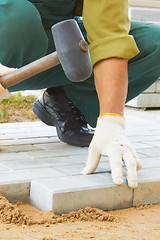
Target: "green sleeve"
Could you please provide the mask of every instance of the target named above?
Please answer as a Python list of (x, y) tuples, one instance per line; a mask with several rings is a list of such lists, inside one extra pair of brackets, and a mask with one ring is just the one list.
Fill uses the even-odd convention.
[(137, 55), (139, 51), (135, 42), (133, 36), (129, 35), (130, 25), (130, 21), (128, 17), (128, 7), (129, 5), (128, 0), (98, 0), (100, 1), (94, 0), (85, 0), (83, 7), (83, 20), (85, 28), (87, 32), (88, 41), (90, 42), (90, 51), (92, 63), (93, 65), (100, 60), (114, 57), (119, 58), (130, 59)]

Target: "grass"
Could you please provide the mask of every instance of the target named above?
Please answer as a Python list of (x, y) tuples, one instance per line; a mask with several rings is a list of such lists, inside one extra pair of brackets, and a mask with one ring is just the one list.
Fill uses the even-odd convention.
[(16, 122), (29, 121), (36, 121), (37, 119), (34, 114), (32, 110), (32, 106), (37, 97), (33, 96), (34, 95), (22, 96), (20, 92), (19, 93), (13, 94), (7, 99), (4, 99), (0, 104), (0, 123)]

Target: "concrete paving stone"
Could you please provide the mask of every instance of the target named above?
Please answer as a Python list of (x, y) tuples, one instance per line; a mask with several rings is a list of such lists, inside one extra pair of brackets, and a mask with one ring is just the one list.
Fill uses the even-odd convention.
[(160, 167), (151, 167), (153, 168), (140, 169), (142, 170), (138, 171), (138, 183), (148, 182), (159, 181), (160, 181)]
[(160, 147), (160, 141), (152, 141), (147, 143), (149, 144), (153, 147)]
[(160, 95), (157, 93), (144, 93), (136, 97), (128, 102), (127, 101), (127, 105), (132, 107), (139, 108), (151, 108), (160, 107), (160, 103), (159, 105), (160, 99)]
[(148, 158), (142, 158), (141, 160), (143, 165), (143, 169), (147, 168), (151, 169), (150, 168), (160, 167), (160, 157), (152, 157)]
[(138, 156), (139, 156), (140, 159), (144, 159), (143, 158), (145, 159), (149, 157), (149, 156), (146, 155), (138, 152), (136, 151)]
[(154, 182), (150, 181), (152, 182), (139, 183), (139, 187), (135, 189), (134, 188), (133, 201), (133, 205), (135, 205), (141, 203), (144, 205), (151, 204), (156, 204), (160, 203), (160, 178), (159, 181)]
[(64, 177), (56, 179), (35, 180), (31, 182), (30, 200), (31, 204), (41, 210), (49, 211), (54, 210), (57, 214), (61, 214), (80, 209), (87, 207), (85, 206), (96, 207), (105, 210), (117, 209), (122, 208), (126, 208), (132, 206), (132, 197), (133, 191), (125, 185), (117, 187), (117, 186), (113, 184), (110, 174), (104, 173), (99, 174), (95, 174)]
[[(54, 165), (52, 168), (57, 171), (62, 173), (67, 176), (80, 175), (82, 171), (86, 164), (84, 163), (79, 164), (65, 165), (64, 165), (56, 167)], [(94, 172), (95, 173), (104, 173), (108, 172), (109, 173), (111, 172), (110, 165), (109, 161), (107, 162), (100, 162), (97, 168)]]
[(160, 20), (160, 9), (156, 8), (155, 9), (153, 8), (149, 8), (137, 7), (139, 8), (135, 7), (132, 7), (131, 10), (131, 19), (133, 20), (142, 21), (146, 21), (159, 22)]
[(80, 155), (86, 154), (88, 153), (88, 149), (86, 148), (73, 148), (72, 150), (70, 149), (66, 149), (62, 150), (58, 149), (40, 151), (32, 152), (24, 152), (26, 155), (31, 157), (32, 158), (46, 158), (51, 157), (62, 156), (77, 155), (75, 154)]
[(32, 131), (37, 132), (40, 130), (43, 131), (47, 131), (51, 130), (55, 132), (56, 134), (56, 128), (51, 126), (49, 126), (40, 121), (38, 122), (26, 122), (10, 123), (2, 123), (0, 126), (0, 130), (1, 130), (0, 132), (5, 133), (9, 133), (7, 132), (13, 133), (20, 132), (31, 131), (32, 128)]
[(53, 128), (49, 126), (40, 121), (36, 121), (34, 122), (20, 122), (8, 123), (4, 123), (0, 124), (0, 129), (5, 129), (3, 128), (10, 129), (8, 128), (12, 129), (25, 127), (23, 128), (30, 128), (35, 129), (40, 127), (43, 128)]
[(71, 152), (76, 150), (77, 148), (78, 152), (80, 150), (81, 152), (81, 149), (86, 149), (87, 152), (88, 150), (88, 148), (84, 147), (85, 148), (73, 146), (66, 143), (60, 142), (62, 143), (52, 143), (42, 144), (44, 143), (40, 144), (38, 144), (36, 145), (43, 149), (50, 150), (70, 150)]
[[(154, 131), (155, 130), (155, 126), (150, 123), (151, 124), (145, 123), (143, 125), (139, 125), (138, 122), (136, 125), (136, 122), (134, 127), (134, 125), (127, 127), (130, 129), (128, 130), (127, 128), (127, 132), (130, 132), (128, 133), (133, 132), (137, 132), (137, 134), (140, 130), (140, 132), (143, 131)], [(156, 123), (156, 125), (159, 125), (156, 127), (158, 132), (159, 129), (160, 131), (160, 127), (159, 124)], [(155, 125), (155, 122), (154, 123)]]
[(20, 152), (16, 153), (7, 153), (3, 152), (1, 153), (0, 154), (0, 163), (1, 161), (5, 161), (16, 160), (14, 159), (18, 160), (33, 159), (31, 157), (26, 155), (26, 154)]
[(137, 142), (141, 142), (147, 144), (149, 143), (147, 142), (156, 141), (160, 141), (160, 135), (155, 135), (157, 136), (133, 136), (129, 137), (129, 138), (132, 143)]
[(4, 165), (6, 164), (2, 164), (0, 162), (0, 175), (1, 173), (1, 172), (6, 171), (4, 172), (8, 171), (6, 172), (11, 171), (13, 170), (10, 170), (10, 168), (6, 166)]
[(137, 149), (138, 154), (139, 153), (146, 154), (147, 156), (154, 157), (159, 157), (160, 155), (160, 149), (155, 147), (151, 147), (153, 148), (139, 149)]
[(0, 135), (0, 140), (9, 139), (20, 139), (33, 138), (38, 136), (41, 137), (52, 137), (53, 135), (54, 134), (50, 131), (46, 132), (46, 131), (41, 132), (43, 131), (39, 131), (37, 135), (37, 132), (30, 132), (26, 133), (28, 132), (22, 133), (18, 133), (14, 134), (16, 133), (4, 135), (2, 135), (4, 134)]
[[(70, 159), (76, 163), (82, 163), (80, 162), (84, 163), (82, 162), (86, 163), (87, 161), (88, 155), (88, 151), (86, 154), (76, 155), (70, 155), (69, 158)], [(109, 161), (109, 158), (106, 156), (101, 156), (100, 161), (100, 162), (104, 162)]]
[(4, 195), (9, 201), (10, 202), (15, 202), (20, 201), (24, 203), (28, 203), (29, 196), (30, 192), (30, 182), (20, 182), (22, 183), (17, 183), (1, 184), (0, 182), (0, 193)]
[(160, 130), (158, 130), (152, 129), (154, 130), (149, 130), (135, 131), (127, 131), (127, 136), (131, 137), (132, 136), (138, 136), (136, 137), (143, 136), (155, 136), (160, 135)]
[(145, 144), (146, 143), (141, 143), (137, 142), (139, 143), (133, 143), (133, 145), (135, 148), (136, 149), (142, 149), (145, 148), (143, 149), (149, 148), (153, 148), (153, 145)]
[(13, 170), (11, 169), (7, 171), (1, 171), (0, 180), (0, 184), (5, 183), (21, 182), (22, 181), (29, 182), (34, 179), (38, 179), (58, 177), (64, 176), (65, 175), (55, 170), (54, 169), (45, 167), (46, 168), (41, 168), (25, 169)]
[(0, 171), (5, 169), (8, 168), (14, 170), (39, 168), (49, 167), (53, 167), (53, 169), (58, 166), (65, 166), (69, 165), (85, 163), (86, 161), (86, 155), (84, 155), (84, 159), (82, 154), (81, 157), (82, 155), (81, 159), (79, 158), (75, 155), (76, 156), (60, 157), (50, 158), (32, 159), (20, 160), (22, 161), (17, 160), (5, 161), (0, 161)]
[(39, 137), (27, 139), (23, 139), (23, 142), (22, 139), (6, 140), (0, 140), (0, 145), (5, 146), (22, 145), (29, 144), (33, 144), (35, 145), (41, 143), (56, 143), (60, 142), (60, 141), (57, 136), (52, 136), (54, 137)]
[(19, 145), (5, 146), (5, 152), (19, 152), (34, 151), (41, 150), (41, 148), (32, 144), (33, 145), (29, 144), (31, 145), (27, 144), (29, 145), (25, 144), (27, 145)]

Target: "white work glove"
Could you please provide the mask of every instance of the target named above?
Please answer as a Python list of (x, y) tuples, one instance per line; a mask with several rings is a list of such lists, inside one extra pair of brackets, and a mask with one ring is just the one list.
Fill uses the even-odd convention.
[(141, 170), (142, 166), (141, 162), (129, 140), (125, 134), (125, 119), (121, 115), (115, 114), (105, 114), (98, 118), (96, 129), (95, 133), (91, 142), (89, 146), (89, 151), (87, 163), (85, 168), (83, 169), (82, 174), (89, 174), (96, 170), (100, 160), (101, 155), (108, 155), (110, 163), (112, 175), (113, 182), (118, 185), (121, 185), (123, 182), (123, 170), (125, 170), (126, 181), (129, 187), (133, 188), (137, 187), (137, 170)]
[[(17, 69), (18, 68), (9, 68), (1, 64), (0, 65), (0, 77), (5, 76), (7, 74), (11, 73)], [(9, 97), (10, 95), (9, 91), (6, 89), (0, 84), (0, 102), (4, 99)]]

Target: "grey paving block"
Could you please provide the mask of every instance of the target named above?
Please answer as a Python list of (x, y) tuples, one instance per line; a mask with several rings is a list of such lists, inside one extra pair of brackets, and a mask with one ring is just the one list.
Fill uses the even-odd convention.
[(129, 137), (130, 141), (133, 143), (139, 142), (143, 143), (148, 144), (148, 142), (155, 141), (160, 141), (160, 135), (152, 135), (146, 136), (140, 135), (142, 136), (133, 136)]
[(147, 143), (149, 144), (153, 147), (160, 147), (160, 141), (152, 141)]
[(60, 141), (57, 136), (49, 137), (42, 137), (38, 136), (40, 137), (25, 139), (24, 138), (22, 142), (22, 139), (6, 140), (0, 140), (0, 145), (5, 146), (19, 145), (32, 144), (47, 143), (53, 143), (57, 142), (56, 143), (60, 142)]
[(24, 203), (28, 203), (28, 199), (30, 194), (30, 183), (28, 182), (20, 182), (22, 183), (18, 183), (12, 184), (13, 183), (5, 184), (0, 184), (0, 193), (4, 195), (10, 202), (14, 202), (21, 201)]
[(54, 167), (60, 166), (60, 167), (69, 165), (85, 163), (86, 161), (87, 156), (85, 155), (80, 158), (79, 159), (77, 155), (74, 156), (60, 157), (49, 158), (33, 159), (20, 160), (22, 161), (17, 160), (5, 161), (0, 161), (0, 171), (1, 171), (8, 168), (14, 170), (39, 168), (49, 167), (53, 167), (54, 170), (56, 168)]
[(133, 201), (133, 205), (135, 205), (139, 203), (146, 204), (156, 204), (160, 203), (160, 178), (159, 181), (155, 182), (153, 182), (139, 183), (139, 187), (135, 189), (134, 188)]
[(160, 157), (160, 148), (153, 147), (153, 148), (139, 149), (137, 149), (137, 152), (143, 154), (144, 154), (151, 157)]
[(56, 149), (43, 151), (29, 152), (24, 152), (26, 155), (32, 158), (46, 158), (51, 157), (49, 158), (53, 157), (53, 158), (58, 156), (62, 156), (77, 155), (83, 155), (88, 153), (88, 149), (86, 148), (76, 148), (76, 147), (71, 150), (72, 149)]
[(71, 156), (73, 150), (73, 152), (78, 151), (82, 151), (82, 149), (84, 149), (86, 153), (88, 150), (88, 148), (87, 147), (81, 148), (83, 147), (78, 147), (67, 144), (67, 143), (60, 142), (58, 143), (50, 143), (40, 144), (36, 145), (43, 149), (50, 150), (61, 150), (66, 151), (64, 150), (70, 151), (71, 155), (70, 153)]
[(125, 185), (121, 186), (117, 186), (113, 184), (110, 174), (103, 174), (93, 174), (84, 176), (82, 175), (76, 176), (72, 176), (55, 179), (37, 180), (31, 182), (31, 186), (30, 199), (32, 205), (42, 210), (48, 211), (53, 210), (57, 213), (60, 214), (86, 207), (86, 206), (95, 207), (105, 210), (117, 209), (122, 208), (126, 208), (132, 206), (132, 197), (133, 191)]
[(3, 152), (1, 153), (0, 154), (0, 163), (1, 161), (5, 161), (16, 160), (14, 159), (18, 160), (31, 159), (33, 159), (31, 157), (26, 155), (26, 154), (20, 152), (16, 153), (7, 153)]
[[(82, 171), (86, 164), (84, 163), (79, 164), (65, 165), (64, 165), (56, 167), (54, 165), (52, 168), (57, 171), (62, 173), (67, 176), (80, 175)], [(111, 171), (109, 161), (105, 161), (107, 162), (100, 162), (97, 168), (94, 173), (103, 173), (107, 172), (110, 173)]]
[(153, 168), (146, 168), (145, 170), (145, 168), (139, 171), (138, 172), (138, 182), (140, 183), (144, 182), (142, 183), (147, 182), (151, 182), (156, 181), (154, 182), (160, 181), (160, 167), (157, 167)]
[(160, 157), (152, 157), (148, 158), (142, 158), (141, 160), (143, 165), (143, 169), (147, 168), (151, 169), (149, 168), (156, 168), (156, 167), (160, 168)]
[(133, 143), (133, 145), (135, 148), (136, 149), (142, 149), (145, 148), (143, 149), (149, 148), (153, 148), (153, 145), (146, 144), (144, 143), (139, 142), (137, 143)]
[(35, 144), (30, 145), (32, 144), (26, 144), (24, 145), (19, 145), (5, 146), (5, 152), (19, 152), (32, 151), (36, 151), (41, 149), (40, 147), (33, 145)]
[(148, 158), (150, 156), (144, 155), (146, 154), (139, 153), (137, 150), (137, 154), (141, 160), (143, 158)]
[(150, 21), (159, 22), (160, 20), (160, 9), (156, 8), (152, 8), (140, 7), (136, 8), (138, 7), (131, 7), (131, 18), (132, 20), (143, 21)]
[(8, 171), (1, 171), (0, 176), (0, 184), (8, 183), (12, 184), (13, 182), (15, 183), (20, 182), (18, 183), (26, 181), (29, 182), (34, 179), (40, 179), (47, 178), (60, 177), (65, 175), (59, 172), (58, 172), (51, 168), (49, 168), (45, 167), (47, 168), (42, 168), (24, 169), (15, 170), (11, 169), (8, 169)]

